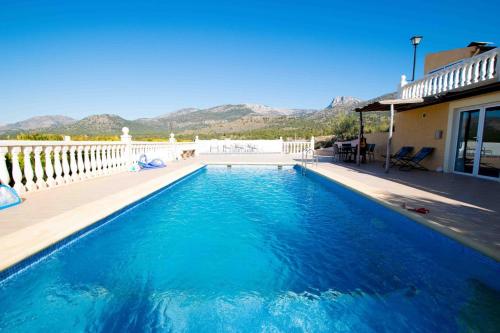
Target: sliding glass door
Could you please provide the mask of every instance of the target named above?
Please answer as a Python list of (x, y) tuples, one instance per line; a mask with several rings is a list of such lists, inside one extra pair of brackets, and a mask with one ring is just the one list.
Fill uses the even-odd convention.
[(485, 177), (500, 178), (500, 105), (497, 106), (485, 107), (468, 110), (460, 111), (458, 117), (457, 138), (456, 145), (454, 171), (456, 172)]
[(477, 143), (477, 138), (480, 110), (469, 110), (460, 112), (458, 132), (458, 137), (455, 161), (455, 171), (465, 173), (472, 174), (474, 165), (475, 154)]
[(479, 175), (490, 177), (499, 178), (500, 172), (500, 106), (495, 106), (497, 107), (486, 108), (485, 113), (482, 139), (481, 154), (479, 166)]

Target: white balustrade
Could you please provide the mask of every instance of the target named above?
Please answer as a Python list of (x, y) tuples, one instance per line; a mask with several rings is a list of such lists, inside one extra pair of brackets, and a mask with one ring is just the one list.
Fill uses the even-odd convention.
[(76, 153), (77, 147), (75, 146), (71, 146), (69, 150), (70, 156), (70, 163), (71, 177), (71, 181), (75, 182), (76, 181), (80, 180), (78, 173), (78, 166), (76, 160)]
[(86, 178), (85, 175), (85, 170), (84, 172), (85, 166), (83, 156), (84, 147), (82, 146), (78, 146), (77, 149), (77, 160), (78, 174), (78, 178), (79, 180), (83, 180)]
[(0, 183), (7, 186), (10, 184), (10, 177), (6, 161), (6, 155), (8, 152), (8, 148), (6, 147), (0, 147)]
[(407, 83), (403, 77), (400, 87), (400, 98), (405, 99), (421, 98), (461, 89), (471, 85), (478, 86), (491, 83), (496, 81), (500, 81), (499, 66), (499, 47), (491, 50), (461, 61), (439, 70), (426, 75), (422, 79)]
[(26, 188), (22, 182), (23, 177), (19, 162), (19, 155), (21, 151), (21, 147), (13, 147), (11, 150), (12, 173), (12, 177), (14, 182), (14, 186), (13, 187), (17, 192), (22, 194), (22, 193), (26, 192)]
[(62, 176), (63, 169), (62, 169), (60, 152), (61, 154), (61, 148), (60, 146), (56, 146), (54, 149), (54, 165), (55, 177), (55, 181), (57, 185), (61, 185), (64, 184), (64, 180)]
[(47, 178), (46, 181), (48, 187), (53, 187), (57, 184), (56, 183), (54, 176), (54, 170), (52, 164), (52, 153), (53, 147), (51, 146), (47, 146), (44, 151), (45, 155), (45, 173)]
[(30, 147), (24, 147), (23, 149), (24, 175), (26, 181), (25, 182), (25, 186), (27, 191), (33, 191), (37, 189), (36, 185), (34, 181), (34, 174), (32, 165), (31, 160), (31, 154), (34, 148)]
[(85, 146), (84, 148), (83, 146), (84, 162), (84, 166), (85, 170), (84, 175), (85, 179), (91, 178), (92, 176), (91, 166), (90, 155), (90, 146)]
[(37, 189), (42, 189), (47, 187), (47, 185), (44, 179), (44, 172), (41, 160), (41, 153), (43, 152), (43, 148), (40, 146), (36, 146), (34, 150), (35, 171)]
[(67, 146), (63, 146), (62, 149), (61, 158), (62, 156), (62, 163), (63, 175), (64, 183), (71, 183), (70, 170), (70, 166), (68, 160), (68, 155), (69, 147)]

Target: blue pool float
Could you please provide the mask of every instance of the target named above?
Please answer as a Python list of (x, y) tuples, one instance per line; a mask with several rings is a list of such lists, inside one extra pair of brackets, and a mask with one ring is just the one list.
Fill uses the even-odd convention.
[(0, 185), (0, 210), (5, 209), (9, 207), (17, 205), (21, 203), (21, 199), (13, 188), (4, 185)]
[(138, 164), (141, 169), (150, 169), (161, 168), (166, 167), (166, 164), (160, 159), (154, 159), (148, 162), (146, 155), (141, 155), (139, 159)]

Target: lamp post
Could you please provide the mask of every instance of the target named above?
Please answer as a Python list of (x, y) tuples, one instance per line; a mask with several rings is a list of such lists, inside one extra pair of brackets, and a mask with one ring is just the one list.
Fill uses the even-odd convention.
[(412, 76), (412, 80), (410, 81), (414, 81), (415, 77), (416, 56), (417, 47), (420, 43), (423, 37), (421, 36), (414, 36), (409, 39), (414, 47), (413, 65)]

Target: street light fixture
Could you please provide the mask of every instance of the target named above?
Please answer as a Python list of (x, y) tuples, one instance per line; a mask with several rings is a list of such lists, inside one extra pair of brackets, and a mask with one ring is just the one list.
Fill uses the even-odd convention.
[(423, 36), (414, 36), (409, 39), (414, 47), (413, 67), (412, 76), (412, 80), (410, 81), (414, 81), (415, 75), (416, 57), (417, 46), (419, 45), (423, 38)]

